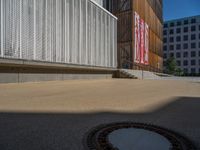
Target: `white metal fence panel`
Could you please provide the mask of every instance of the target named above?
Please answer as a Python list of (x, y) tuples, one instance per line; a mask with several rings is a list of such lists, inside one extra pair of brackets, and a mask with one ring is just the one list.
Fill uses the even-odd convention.
[(0, 0), (0, 57), (9, 58), (33, 60), (64, 63), (85, 65), (106, 67), (110, 67), (114, 68), (117, 67), (117, 19), (106, 11), (89, 0)]

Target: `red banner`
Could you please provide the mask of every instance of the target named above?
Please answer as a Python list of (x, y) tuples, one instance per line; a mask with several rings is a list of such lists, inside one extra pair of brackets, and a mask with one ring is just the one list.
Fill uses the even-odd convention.
[(144, 57), (144, 61), (145, 65), (148, 65), (149, 63), (149, 27), (145, 22), (145, 46)]
[(144, 34), (145, 36), (144, 31), (145, 31), (144, 28), (144, 20), (142, 19), (140, 19), (140, 63), (143, 64), (144, 64), (144, 48), (145, 44), (144, 46), (145, 42), (145, 39)]
[(135, 45), (134, 58), (134, 62), (139, 63), (140, 61), (140, 19), (139, 15), (135, 12)]
[(140, 17), (135, 11), (135, 44), (134, 57), (134, 61), (135, 63), (139, 63), (147, 65), (149, 64), (149, 26), (145, 23), (143, 19), (140, 19)]

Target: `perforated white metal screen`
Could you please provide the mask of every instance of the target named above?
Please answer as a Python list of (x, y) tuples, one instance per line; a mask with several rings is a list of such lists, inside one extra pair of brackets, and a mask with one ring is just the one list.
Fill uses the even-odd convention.
[(0, 57), (34, 60), (75, 64), (96, 66), (109, 67), (117, 67), (117, 19), (93, 3), (89, 0), (0, 0)]

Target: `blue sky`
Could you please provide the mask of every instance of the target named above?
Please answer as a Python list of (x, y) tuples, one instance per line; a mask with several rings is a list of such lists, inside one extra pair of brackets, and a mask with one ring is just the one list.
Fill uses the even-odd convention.
[(175, 19), (191, 16), (200, 15), (200, 0), (163, 0), (164, 4), (164, 19), (165, 21)]

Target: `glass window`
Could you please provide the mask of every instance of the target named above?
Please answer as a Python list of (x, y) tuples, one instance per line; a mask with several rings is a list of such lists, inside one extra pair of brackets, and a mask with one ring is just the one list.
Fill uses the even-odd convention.
[(167, 51), (167, 46), (165, 45), (163, 49), (165, 51)]
[(191, 26), (191, 31), (196, 31), (196, 26)]
[(168, 26), (168, 24), (166, 22), (164, 25), (164, 28), (167, 28)]
[(167, 54), (165, 52), (163, 56), (166, 60), (167, 57)]
[(184, 27), (184, 31), (185, 33), (188, 32), (188, 27)]
[(177, 24), (177, 26), (180, 26), (181, 25), (181, 21), (178, 21)]
[(195, 68), (191, 68), (191, 73), (194, 74), (196, 73), (196, 69)]
[(188, 24), (188, 20), (184, 20), (184, 25), (187, 25)]
[(196, 40), (196, 34), (192, 34), (191, 36), (191, 40)]
[(194, 23), (196, 23), (196, 19), (194, 18), (192, 19), (191, 20), (192, 25)]
[(179, 61), (176, 61), (177, 66), (181, 66), (181, 61), (177, 60)]
[(170, 57), (174, 57), (174, 53), (170, 53)]
[(196, 60), (191, 60), (191, 65), (194, 66), (196, 65)]
[(184, 35), (184, 41), (188, 41), (188, 35)]
[(170, 45), (170, 50), (174, 50), (174, 45)]
[(188, 49), (188, 44), (186, 43), (184, 43), (183, 47), (185, 48), (183, 49)]
[(184, 56), (185, 58), (188, 57), (188, 52), (184, 52)]
[(191, 48), (194, 49), (196, 48), (196, 43), (191, 43)]
[(170, 29), (170, 34), (174, 34), (174, 29)]
[(180, 42), (181, 40), (181, 36), (177, 36), (176, 39), (177, 42)]
[(167, 30), (164, 30), (163, 33), (165, 35), (167, 35)]
[(165, 43), (167, 43), (167, 38), (164, 38), (163, 41)]
[(196, 51), (192, 51), (191, 53), (191, 57), (196, 57)]
[(177, 52), (176, 54), (176, 58), (180, 58), (181, 56), (180, 52)]
[(184, 60), (183, 63), (184, 66), (188, 66), (188, 61), (186, 60)]
[(170, 37), (170, 42), (174, 42), (174, 38), (172, 37)]
[(188, 73), (188, 68), (184, 68), (184, 73), (188, 74), (186, 73)]
[(177, 35), (179, 33), (181, 33), (181, 28), (177, 28), (176, 31)]
[(176, 50), (180, 50), (181, 48), (181, 44), (177, 44), (176, 46)]
[(174, 22), (170, 23), (170, 27), (174, 27), (174, 23), (172, 23)]

